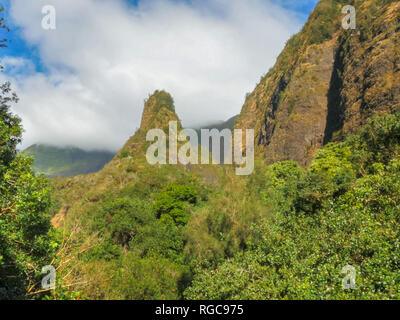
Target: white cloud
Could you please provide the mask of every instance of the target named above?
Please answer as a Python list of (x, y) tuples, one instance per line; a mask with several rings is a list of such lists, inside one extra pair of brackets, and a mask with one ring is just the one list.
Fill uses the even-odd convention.
[[(31, 61), (9, 58), (2, 64), (15, 69), (25, 65), (31, 71), (6, 73), (17, 89), (21, 101), (14, 109), (22, 117), (25, 130), (24, 146), (38, 142), (58, 144), (71, 144), (86, 148), (105, 148), (117, 150), (139, 125), (143, 106), (143, 100), (156, 89), (165, 89), (173, 95), (178, 115), (186, 126), (212, 121), (226, 119), (240, 112), (246, 92), (251, 91), (262, 74), (270, 68), (290, 35), (299, 30), (301, 23), (294, 14), (266, 0), (193, 0), (191, 5), (180, 2), (153, 0), (142, 1), (137, 8), (128, 5), (122, 0), (12, 0), (11, 15), (14, 23), (23, 29), (23, 37), (29, 44), (37, 47), (41, 58), (47, 70), (45, 74), (32, 72)], [(50, 3), (57, 9), (57, 28), (54, 32), (41, 29), (41, 7)]]

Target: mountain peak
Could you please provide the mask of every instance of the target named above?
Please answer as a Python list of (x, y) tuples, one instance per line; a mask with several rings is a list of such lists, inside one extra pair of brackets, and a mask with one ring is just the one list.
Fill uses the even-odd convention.
[(175, 112), (175, 108), (173, 99), (169, 92), (156, 90), (145, 102), (141, 123), (139, 130), (129, 139), (121, 150), (118, 155), (122, 156), (126, 154), (134, 154), (145, 150), (146, 142), (146, 135), (149, 130), (154, 129), (160, 129), (168, 134), (169, 124), (170, 121), (177, 121), (179, 131), (182, 127), (180, 120)]
[(180, 121), (178, 117), (175, 112), (174, 101), (172, 97), (168, 92), (156, 90), (145, 102), (144, 109), (141, 122), (140, 130), (161, 129), (166, 129), (170, 121), (177, 121), (180, 126)]

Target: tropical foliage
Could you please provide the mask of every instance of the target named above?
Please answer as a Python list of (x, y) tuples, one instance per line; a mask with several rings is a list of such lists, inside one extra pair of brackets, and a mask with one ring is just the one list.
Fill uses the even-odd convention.
[[(400, 279), (398, 275), (400, 248), (398, 223), (400, 211), (400, 179), (399, 137), (400, 113), (374, 118), (356, 135), (350, 136), (344, 143), (328, 145), (320, 151), (310, 168), (303, 172), (293, 162), (278, 163), (264, 169), (265, 182), (261, 189), (257, 188), (266, 203), (273, 206), (273, 213), (270, 218), (253, 225), (247, 244), (247, 249), (239, 252), (232, 258), (224, 260), (215, 267), (203, 269), (195, 276), (191, 286), (184, 292), (187, 299), (396, 299), (400, 298)], [(342, 283), (344, 276), (341, 272), (346, 265), (355, 266), (357, 288), (353, 290), (343, 290)]]

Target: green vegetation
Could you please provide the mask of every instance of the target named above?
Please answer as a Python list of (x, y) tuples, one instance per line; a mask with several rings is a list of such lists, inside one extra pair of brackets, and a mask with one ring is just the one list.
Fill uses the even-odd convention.
[(31, 168), (33, 159), (17, 155), (16, 146), (21, 140), (21, 132), (20, 119), (9, 111), (10, 104), (17, 102), (17, 97), (11, 90), (10, 83), (4, 83), (0, 88), (0, 289), (0, 299), (12, 299), (24, 297), (26, 293), (36, 288), (40, 273), (42, 267), (51, 263), (52, 258), (58, 245), (54, 237), (50, 224), (49, 217), (46, 213), (49, 206), (49, 193), (50, 189), (46, 178), (35, 176)]
[(64, 177), (68, 177), (82, 174), (86, 174), (99, 171), (103, 168), (105, 164), (112, 160), (115, 154), (111, 152), (103, 151), (86, 151), (73, 147), (67, 147), (63, 148), (45, 145), (33, 145), (23, 151), (24, 155), (35, 158), (32, 168), (37, 173), (41, 173), (49, 177), (59, 176)]
[[(69, 212), (64, 231), (61, 260), (59, 271), (60, 281), (56, 295), (43, 298), (71, 299), (82, 297), (81, 291), (90, 299), (399, 299), (400, 279), (398, 275), (400, 248), (398, 227), (400, 207), (400, 113), (372, 118), (357, 134), (349, 136), (343, 143), (330, 143), (320, 150), (309, 169), (304, 170), (296, 162), (286, 161), (266, 166), (263, 160), (257, 161), (256, 172), (247, 178), (236, 177), (231, 168), (215, 166), (211, 174), (217, 178), (216, 184), (204, 184), (208, 172), (202, 167), (198, 172), (191, 172), (175, 166), (152, 167), (131, 158), (119, 159), (118, 170), (129, 173), (136, 177), (123, 185), (119, 183), (105, 192), (89, 193), (78, 201), (74, 211)], [(11, 263), (18, 268), (2, 268), (1, 286), (21, 288), (18, 293), (7, 293), (9, 298), (20, 297), (38, 280), (40, 266), (50, 263), (60, 246), (59, 236), (50, 227), (47, 211), (49, 204), (48, 187), (44, 178), (36, 177), (29, 167), (32, 161), (15, 155), (15, 145), (19, 140), (19, 120), (2, 108), (2, 138), (10, 146), (2, 148), (2, 187), (1, 246), (1, 265), (5, 266)], [(357, 269), (356, 290), (342, 289), (342, 268), (349, 264)], [(78, 183), (70, 189), (81, 194)], [(76, 283), (66, 290), (62, 283)], [(8, 280), (9, 271), (16, 275)]]
[(318, 4), (310, 19), (307, 23), (305, 27), (309, 36), (309, 40), (308, 40), (310, 44), (319, 44), (327, 40), (331, 39), (333, 35), (339, 28), (341, 24), (340, 18), (341, 8), (342, 6), (350, 4), (349, 1), (337, 0), (321, 0)]
[[(36, 156), (36, 167), (48, 174), (76, 170), (71, 163), (86, 158), (78, 166), (86, 171), (92, 155), (85, 157), (76, 150), (61, 150), (38, 145), (25, 153), (17, 154), (16, 147), (21, 140), (20, 119), (9, 111), (11, 104), (18, 101), (7, 82), (0, 89), (0, 298), (69, 299), (380, 299), (400, 299), (400, 231), (398, 227), (400, 216), (400, 112), (372, 118), (354, 134), (339, 143), (329, 143), (319, 150), (310, 166), (303, 168), (295, 161), (278, 162), (267, 166), (261, 152), (254, 173), (247, 177), (234, 176), (234, 168), (228, 166), (148, 165), (144, 153), (148, 144), (145, 139), (148, 128), (167, 128), (169, 120), (178, 120), (171, 95), (164, 91), (156, 91), (146, 102), (141, 127), (111, 162), (98, 172), (67, 178), (54, 177), (49, 185), (49, 179), (32, 171), (33, 159), (24, 156), (30, 152)], [(337, 24), (327, 24), (338, 12), (343, 1), (321, 0), (302, 32), (290, 39), (276, 66), (266, 77), (267, 81), (278, 82), (270, 99), (272, 107), (288, 102), (287, 112), (294, 119), (297, 100), (288, 94), (288, 82), (301, 54), (311, 46), (318, 51), (337, 29)], [(41, 268), (50, 264), (57, 267), (57, 289), (50, 292), (40, 292)], [(357, 271), (356, 290), (344, 290), (342, 286), (342, 268), (351, 264)], [(359, 38), (369, 39), (377, 30), (367, 25)], [(392, 2), (381, 0), (372, 2), (377, 6)], [(299, 78), (305, 77), (311, 72), (298, 72)], [(257, 91), (246, 99), (250, 101), (257, 95)], [(56, 169), (48, 167), (54, 162)]]
[[(18, 98), (8, 81), (0, 85), (0, 300), (23, 299), (76, 299), (81, 296), (81, 292), (76, 292), (66, 287), (61, 276), (56, 279), (56, 289), (51, 291), (40, 287), (43, 277), (42, 268), (50, 265), (57, 269), (59, 262), (57, 255), (62, 249), (62, 235), (51, 226), (49, 209), (51, 205), (50, 197), (51, 189), (48, 179), (41, 175), (36, 175), (32, 169), (33, 159), (17, 152), (17, 146), (21, 141), (22, 132), (21, 119), (10, 111), (11, 106), (18, 102)], [(8, 29), (0, 17), (0, 29)], [(5, 47), (8, 39), (0, 40), (0, 47)]]
[(156, 213), (158, 219), (162, 221), (169, 221), (177, 225), (186, 225), (188, 221), (189, 217), (188, 212), (184, 209), (185, 203), (192, 204), (197, 204), (197, 194), (196, 190), (192, 187), (182, 185), (178, 185), (170, 184), (157, 196), (157, 200), (154, 204), (154, 209)]
[(172, 97), (171, 96), (171, 95), (164, 91), (158, 91), (158, 90), (152, 95), (156, 102), (156, 103), (154, 107), (154, 112), (158, 112), (163, 108), (165, 108), (173, 112), (175, 112), (174, 102)]
[[(400, 279), (397, 272), (400, 252), (398, 217), (400, 210), (400, 113), (372, 118), (357, 134), (349, 136), (343, 143), (330, 143), (320, 150), (309, 168), (305, 170), (293, 161), (278, 162), (268, 167), (261, 158), (257, 163), (255, 173), (247, 178), (236, 177), (231, 168), (215, 166), (212, 173), (217, 179), (215, 185), (202, 182), (207, 176), (204, 167), (195, 173), (173, 166), (130, 168), (139, 177), (121, 188), (108, 189), (107, 193), (91, 194), (72, 212), (68, 213), (68, 223), (75, 242), (65, 259), (73, 259), (67, 268), (74, 282), (87, 282), (85, 286), (75, 288), (93, 299), (352, 299), (399, 299)], [(356, 290), (343, 290), (341, 269), (348, 264), (357, 268)], [(121, 159), (130, 165), (143, 166), (133, 159)], [(77, 217), (81, 230), (75, 234)]]
[[(68, 266), (69, 282), (89, 281), (91, 285), (81, 288), (90, 298), (113, 299), (182, 299), (182, 292), (191, 276), (190, 270), (184, 260), (184, 230), (193, 210), (202, 206), (209, 192), (191, 173), (186, 173), (179, 168), (166, 166), (159, 170), (151, 170), (150, 165), (144, 175), (121, 189), (110, 188), (95, 201), (73, 212), (67, 213), (74, 224), (78, 218), (83, 229), (77, 234), (73, 235), (76, 242), (70, 245), (66, 259), (73, 259), (72, 264)], [(75, 231), (75, 224), (68, 230)], [(157, 179), (160, 184), (153, 184)], [(131, 162), (131, 158), (123, 160)]]
[[(349, 136), (344, 143), (328, 145), (319, 151), (310, 168), (304, 171), (292, 162), (277, 163), (268, 167), (259, 164), (258, 170), (264, 173), (263, 178), (251, 178), (248, 189), (259, 193), (266, 205), (272, 206), (274, 212), (269, 219), (265, 219), (252, 226), (246, 249), (237, 253), (234, 257), (221, 262), (215, 267), (205, 268), (196, 275), (191, 285), (185, 292), (185, 297), (191, 299), (400, 299), (400, 279), (398, 275), (400, 248), (398, 227), (400, 208), (400, 157), (400, 113), (371, 119), (357, 135)], [(343, 290), (341, 269), (348, 264), (355, 266), (357, 273), (357, 290)]]

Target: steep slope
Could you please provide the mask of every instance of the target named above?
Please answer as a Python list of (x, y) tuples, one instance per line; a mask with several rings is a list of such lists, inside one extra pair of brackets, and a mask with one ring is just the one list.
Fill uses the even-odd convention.
[(57, 176), (64, 177), (69, 177), (81, 174), (86, 174), (96, 172), (102, 169), (106, 163), (112, 160), (115, 155), (114, 153), (107, 151), (87, 151), (74, 147), (59, 147), (39, 144), (35, 144), (24, 150), (23, 154), (33, 157), (35, 161), (32, 167), (36, 173), (42, 173), (49, 177), (53, 177)]
[[(148, 165), (146, 161), (145, 154), (147, 148), (151, 143), (146, 141), (146, 134), (149, 129), (157, 128), (162, 129), (168, 134), (168, 129), (169, 121), (178, 121), (178, 127), (182, 126), (175, 112), (173, 100), (170, 94), (164, 91), (155, 91), (145, 102), (141, 125), (137, 131), (125, 144), (113, 159), (100, 171), (96, 173), (74, 177), (66, 179), (53, 179), (53, 184), (57, 191), (58, 195), (62, 195), (64, 206), (69, 208), (73, 207), (88, 198), (96, 200), (95, 194), (103, 193), (106, 189), (110, 193), (112, 189), (120, 188), (133, 181), (137, 180), (138, 176), (137, 172), (146, 167), (150, 170), (155, 169)], [(68, 212), (64, 210), (59, 211), (64, 215)]]
[[(372, 115), (392, 112), (400, 106), (400, 56), (399, 52), (400, 24), (400, 2), (385, 0), (355, 1), (343, 1), (321, 0), (301, 32), (291, 38), (274, 66), (261, 81), (247, 99), (235, 126), (239, 128), (254, 128), (258, 152), (264, 155), (268, 163), (284, 160), (294, 160), (303, 166), (308, 166), (319, 148), (330, 141), (341, 139), (347, 134), (355, 131)], [(346, 30), (341, 27), (341, 7), (349, 4), (355, 5), (357, 16), (357, 26), (355, 30)]]
[(128, 140), (118, 154), (119, 157), (123, 157), (135, 153), (135, 151), (145, 152), (145, 146), (150, 145), (146, 141), (146, 135), (149, 129), (161, 129), (168, 135), (169, 121), (177, 121), (178, 125), (178, 130), (182, 128), (181, 122), (175, 112), (174, 101), (170, 94), (164, 91), (158, 91), (158, 90), (151, 94), (145, 104), (140, 127), (138, 131)]
[(61, 268), (57, 269), (57, 276), (63, 279), (63, 283), (72, 283), (73, 290), (82, 290), (89, 299), (178, 299), (182, 297), (182, 285), (188, 281), (188, 267), (184, 262), (183, 254), (184, 240), (184, 230), (193, 210), (205, 203), (209, 194), (219, 182), (218, 178), (223, 169), (218, 166), (196, 166), (190, 170), (180, 165), (148, 165), (145, 155), (147, 148), (152, 142), (146, 142), (146, 134), (149, 129), (164, 129), (168, 136), (169, 121), (178, 121), (178, 129), (181, 125), (175, 111), (172, 97), (164, 91), (156, 91), (145, 103), (140, 129), (131, 137), (113, 160), (97, 173), (62, 179), (58, 178), (52, 179), (53, 193), (53, 213), (52, 224), (65, 234), (62, 251), (59, 256)]

